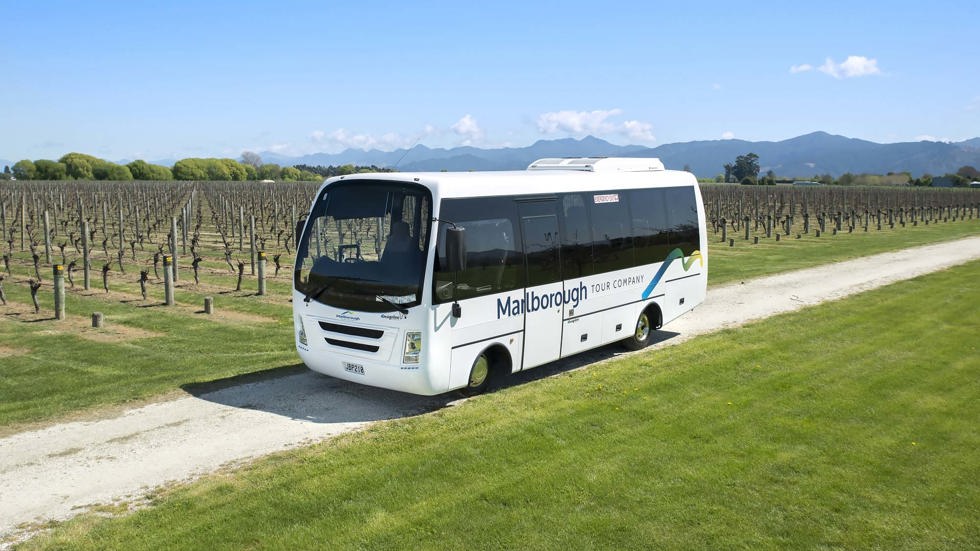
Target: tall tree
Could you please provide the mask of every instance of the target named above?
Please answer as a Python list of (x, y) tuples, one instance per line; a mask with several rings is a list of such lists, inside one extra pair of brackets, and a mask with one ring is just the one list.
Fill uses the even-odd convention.
[(35, 178), (39, 180), (64, 180), (68, 178), (66, 164), (60, 162), (44, 159), (39, 159), (34, 164), (37, 170)]
[(980, 173), (977, 169), (970, 165), (966, 165), (958, 169), (956, 174), (964, 178), (971, 180), (980, 180)]
[(262, 160), (260, 156), (256, 153), (249, 151), (244, 151), (241, 156), (241, 162), (242, 164), (251, 166), (256, 169), (262, 165)]
[(760, 171), (760, 167), (758, 162), (759, 158), (757, 154), (751, 153), (738, 156), (735, 161), (734, 167), (732, 171), (735, 181), (741, 181), (746, 178), (757, 180)]
[(35, 178), (37, 171), (35, 163), (28, 159), (24, 159), (15, 163), (12, 169), (14, 176), (19, 180), (30, 180)]

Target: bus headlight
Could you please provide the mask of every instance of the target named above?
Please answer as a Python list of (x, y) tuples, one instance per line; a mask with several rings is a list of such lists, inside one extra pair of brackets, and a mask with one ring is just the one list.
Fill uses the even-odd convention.
[(403, 359), (403, 363), (408, 364), (418, 364), (420, 360), (420, 356), (422, 348), (422, 341), (421, 332), (415, 332), (411, 331), (406, 333)]
[(297, 316), (296, 318), (296, 322), (298, 338), (299, 343), (305, 346), (308, 345), (307, 341), (307, 337), (303, 323), (301, 317)]

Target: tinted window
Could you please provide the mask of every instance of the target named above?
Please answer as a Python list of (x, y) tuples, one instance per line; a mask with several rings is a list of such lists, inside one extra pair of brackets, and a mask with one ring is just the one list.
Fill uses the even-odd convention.
[(700, 247), (698, 215), (693, 187), (679, 187), (677, 188), (665, 188), (667, 208), (667, 217), (670, 233), (670, 248), (680, 248), (687, 257)]
[(523, 217), (522, 222), (525, 256), (527, 263), (527, 286), (533, 286), (556, 282), (561, 280), (559, 265), (558, 231), (557, 218), (553, 215)]
[(592, 252), (592, 236), (590, 220), (583, 196), (579, 194), (570, 194), (562, 196), (561, 203), (562, 227), (562, 245), (561, 256), (563, 267), (562, 275), (566, 279), (588, 276), (594, 274)]
[(589, 207), (593, 229), (593, 254), (596, 273), (611, 271), (633, 266), (633, 247), (631, 233), (631, 220), (625, 192), (600, 192), (587, 195), (590, 199)]
[(443, 200), (440, 220), (450, 221), (465, 229), (465, 239), (467, 255), (467, 269), (458, 274), (455, 298), (453, 294), (453, 273), (440, 269), (446, 265), (445, 238), (446, 222), (440, 222), (434, 281), (434, 302), (438, 303), (516, 289), (524, 286), (524, 265), (519, 242), (516, 204), (512, 198), (475, 198)]
[(637, 263), (641, 265), (663, 261), (669, 251), (669, 226), (666, 212), (665, 193), (663, 189), (630, 190), (630, 209), (632, 214), (634, 235), (634, 251)]

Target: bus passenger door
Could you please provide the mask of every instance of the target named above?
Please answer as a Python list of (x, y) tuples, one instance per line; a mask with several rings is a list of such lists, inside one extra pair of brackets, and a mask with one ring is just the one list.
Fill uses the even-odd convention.
[(527, 280), (525, 292), (525, 330), (522, 369), (533, 367), (558, 359), (561, 351), (562, 325), (562, 305), (563, 285), (560, 272), (559, 246), (560, 242), (555, 199), (519, 203), (524, 255)]

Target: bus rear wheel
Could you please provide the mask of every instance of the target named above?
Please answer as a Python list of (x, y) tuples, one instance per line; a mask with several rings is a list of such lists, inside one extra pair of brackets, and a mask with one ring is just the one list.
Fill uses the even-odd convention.
[(633, 335), (622, 341), (624, 347), (630, 350), (639, 350), (649, 345), (652, 332), (652, 325), (648, 311), (644, 311), (638, 316), (634, 330)]
[(491, 361), (488, 353), (484, 350), (475, 360), (471, 368), (468, 381), (467, 386), (462, 389), (462, 393), (467, 396), (473, 396), (483, 393), (487, 388), (490, 378)]

